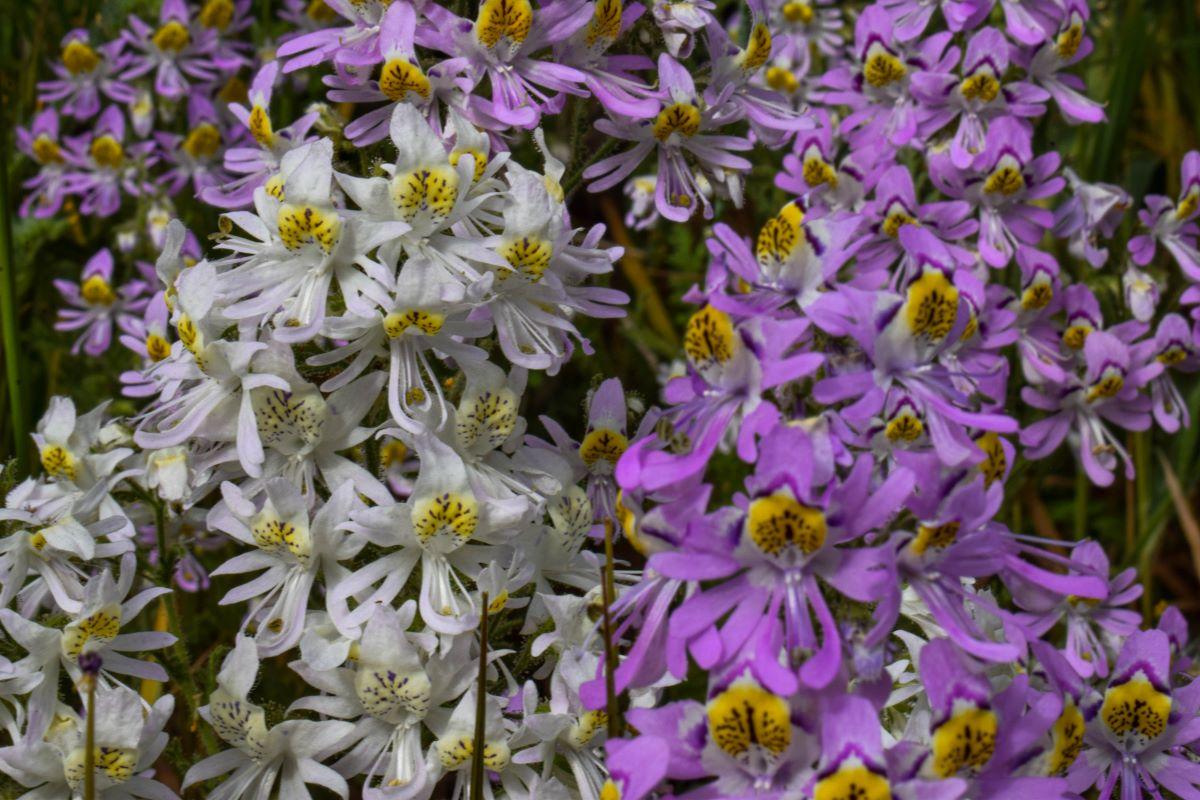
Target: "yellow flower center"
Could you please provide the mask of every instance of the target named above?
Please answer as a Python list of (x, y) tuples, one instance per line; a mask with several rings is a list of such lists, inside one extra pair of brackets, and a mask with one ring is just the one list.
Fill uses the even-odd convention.
[(1089, 323), (1081, 322), (1069, 326), (1063, 333), (1062, 340), (1065, 345), (1074, 350), (1079, 350), (1083, 348), (1087, 338), (1094, 329)]
[(777, 91), (791, 94), (799, 88), (799, 80), (792, 71), (780, 66), (770, 66), (766, 72), (766, 81), (769, 87)]
[(911, 551), (916, 555), (922, 555), (930, 548), (943, 549), (955, 543), (961, 525), (957, 520), (937, 525), (922, 525), (918, 527), (917, 535), (909, 544)]
[(984, 104), (992, 102), (1000, 94), (1000, 84), (994, 75), (987, 71), (981, 71), (965, 78), (959, 86), (959, 90), (963, 98), (969, 101), (977, 100)]
[(116, 294), (102, 275), (93, 275), (81, 282), (80, 291), (83, 300), (92, 306), (111, 306), (116, 300)]
[(266, 507), (253, 518), (250, 526), (252, 535), (257, 546), (264, 551), (277, 554), (290, 553), (303, 563), (307, 563), (311, 556), (312, 544), (308, 528), (299, 520), (283, 520), (270, 507)]
[(190, 34), (187, 28), (182, 23), (173, 20), (162, 26), (152, 37), (153, 44), (161, 51), (165, 53), (178, 53), (190, 44)]
[(1113, 398), (1124, 388), (1124, 377), (1120, 370), (1114, 367), (1107, 367), (1102, 373), (1100, 378), (1090, 386), (1087, 395), (1088, 402), (1094, 402), (1101, 399)]
[(32, 149), (34, 157), (40, 164), (61, 163), (63, 160), (58, 144), (46, 134), (40, 134), (34, 140), (32, 144)]
[(772, 50), (772, 36), (767, 26), (763, 23), (758, 23), (752, 28), (749, 39), (745, 48), (738, 56), (739, 67), (747, 73), (756, 71), (764, 65), (770, 57)]
[(145, 340), (145, 347), (147, 355), (152, 361), (157, 362), (162, 360), (170, 355), (170, 343), (162, 336), (156, 333), (149, 333)]
[(1143, 747), (1160, 736), (1165, 730), (1172, 706), (1172, 700), (1170, 696), (1157, 690), (1141, 673), (1120, 685), (1112, 686), (1106, 691), (1100, 717), (1111, 732), (1129, 743)]
[(391, 339), (398, 338), (411, 328), (415, 328), (425, 335), (435, 335), (441, 330), (445, 318), (443, 314), (417, 309), (411, 309), (403, 311), (394, 311), (385, 316), (383, 320), (383, 325), (386, 335)]
[(1023, 310), (1039, 310), (1046, 307), (1053, 298), (1053, 287), (1049, 276), (1043, 272), (1039, 272), (1029, 286), (1024, 289), (1021, 300)]
[(604, 710), (590, 710), (583, 713), (573, 722), (567, 732), (567, 739), (575, 748), (581, 748), (587, 745), (607, 724), (608, 716)]
[(290, 250), (297, 251), (309, 243), (315, 243), (327, 254), (332, 252), (340, 237), (341, 221), (336, 212), (325, 212), (314, 207), (306, 205), (302, 206), (284, 203), (279, 209), (278, 218), (279, 233), (284, 245)]
[(63, 629), (61, 643), (62, 654), (69, 660), (75, 661), (89, 642), (93, 642), (99, 646), (109, 643), (118, 635), (121, 624), (121, 610), (118, 604), (110, 604), (86, 617), (70, 623)]
[(607, 779), (603, 785), (600, 792), (599, 800), (621, 800), (622, 796), (621, 790), (612, 779)]
[(820, 509), (805, 505), (786, 492), (778, 492), (758, 498), (750, 503), (744, 525), (745, 535), (763, 552), (774, 557), (792, 548), (804, 554), (810, 554), (818, 550), (825, 542), (827, 535), (827, 525), (825, 515)]
[(200, 24), (207, 28), (213, 28), (224, 31), (231, 23), (235, 10), (233, 0), (207, 0), (199, 12), (198, 17)]
[(385, 63), (381, 69), (379, 84), (380, 91), (393, 102), (406, 101), (411, 94), (424, 100), (429, 98), (431, 91), (430, 81), (419, 66), (403, 59), (393, 58)]
[(182, 145), (183, 150), (194, 159), (206, 159), (211, 158), (220, 150), (221, 136), (217, 127), (210, 123), (205, 122), (199, 124), (188, 133)]
[(370, 668), (363, 666), (355, 672), (355, 693), (367, 712), (377, 718), (385, 718), (397, 711), (404, 710), (418, 718), (423, 718), (428, 710), (431, 702), (432, 688), (429, 676), (422, 669), (406, 674), (383, 668)]
[(940, 269), (926, 268), (920, 277), (909, 286), (903, 315), (913, 336), (922, 336), (934, 341), (942, 340), (956, 324), (960, 292)]
[(586, 42), (589, 47), (598, 47), (606, 49), (619, 37), (623, 8), (622, 0), (597, 0), (594, 7), (593, 17), (586, 30)]
[(696, 369), (700, 370), (725, 364), (732, 359), (739, 344), (731, 318), (724, 312), (707, 305), (691, 316), (685, 329), (684, 346), (686, 355)]
[(812, 22), (815, 16), (815, 12), (810, 3), (803, 0), (791, 0), (783, 5), (782, 10), (783, 16), (788, 22), (802, 24), (806, 25)]
[(874, 88), (881, 89), (904, 79), (907, 74), (907, 67), (897, 56), (888, 51), (881, 45), (876, 42), (871, 48), (863, 68), (863, 76), (865, 81)]
[(957, 711), (934, 731), (932, 744), (933, 772), (940, 778), (949, 778), (964, 770), (977, 770), (986, 765), (994, 753), (997, 728), (997, 718), (991, 710), (970, 705)]
[(891, 211), (885, 219), (882, 227), (885, 234), (894, 239), (898, 237), (901, 228), (907, 225), (919, 225), (918, 220), (909, 214), (906, 209), (901, 207)]
[(889, 420), (885, 428), (885, 434), (889, 441), (895, 442), (899, 441), (912, 442), (919, 438), (923, 432), (923, 422), (911, 407), (904, 406)]
[(428, 169), (420, 169), (398, 175), (393, 178), (391, 189), (393, 202), (401, 218), (410, 223), (424, 211), (436, 225), (448, 217), (453, 209), (458, 196), (458, 174), (447, 165)]
[(274, 141), (274, 133), (268, 112), (261, 106), (256, 104), (252, 108), (249, 115), (248, 126), (252, 135), (259, 144), (265, 147), (270, 147)]
[(532, 235), (509, 241), (500, 247), (499, 252), (508, 262), (514, 270), (529, 280), (535, 282), (539, 280), (550, 265), (554, 253), (553, 242)]
[(513, 46), (518, 46), (525, 41), (531, 29), (533, 20), (533, 9), (530, 0), (485, 0), (481, 5), (475, 26), (476, 37), (485, 47), (492, 48), (505, 39)]
[(1076, 22), (1058, 35), (1054, 47), (1060, 59), (1069, 60), (1075, 56), (1083, 40), (1084, 29), (1081, 22)]
[(998, 194), (1006, 197), (1011, 196), (1025, 188), (1026, 184), (1025, 179), (1018, 165), (1010, 157), (1005, 156), (1000, 163), (987, 178), (984, 185), (984, 192), (993, 195)]
[(673, 134), (677, 133), (686, 137), (692, 137), (698, 133), (701, 122), (701, 112), (695, 105), (688, 103), (675, 103), (661, 110), (655, 118), (652, 128), (653, 134), (658, 141), (664, 142)]
[[(114, 784), (121, 784), (127, 781), (133, 776), (139, 754), (136, 749), (102, 746), (95, 746), (93, 750), (94, 772), (105, 777)], [(79, 791), (85, 783), (86, 771), (86, 747), (78, 747), (71, 752), (64, 761), (63, 768), (68, 785), (74, 790)]]
[(826, 184), (835, 189), (840, 181), (834, 167), (830, 164), (818, 153), (807, 155), (804, 161), (802, 171), (805, 182), (813, 188)]
[(409, 453), (409, 449), (402, 441), (393, 439), (384, 444), (380, 449), (380, 457), (382, 464), (385, 469), (401, 464), (405, 461)]
[(420, 500), (414, 504), (411, 515), (414, 532), (423, 545), (437, 538), (448, 538), (452, 545), (460, 546), (470, 539), (478, 525), (478, 503), (473, 495), (448, 492)]
[(975, 444), (984, 452), (985, 458), (978, 466), (985, 479), (985, 485), (989, 486), (1003, 477), (1007, 468), (1007, 459), (1000, 436), (994, 432), (987, 432), (975, 440)]
[(87, 43), (73, 38), (63, 49), (61, 58), (64, 65), (73, 76), (91, 72), (99, 65), (101, 58)]
[(726, 690), (709, 701), (707, 705), (707, 720), (710, 737), (723, 752), (742, 762), (761, 755), (774, 763), (791, 745), (792, 731), (789, 706), (785, 699), (764, 689), (751, 679), (744, 678), (736, 681)]
[(611, 472), (617, 462), (628, 446), (628, 440), (621, 432), (608, 428), (597, 428), (588, 433), (581, 444), (579, 449), (580, 457), (589, 468), (599, 465), (607, 472)]
[(502, 445), (514, 432), (518, 418), (517, 409), (518, 398), (512, 390), (506, 387), (495, 390), (484, 391), (464, 397), (460, 403), (456, 419), (456, 434), (460, 443), (469, 450), (478, 447), (490, 450)]
[(1047, 773), (1052, 776), (1065, 775), (1070, 767), (1075, 763), (1083, 748), (1086, 723), (1081, 712), (1069, 698), (1051, 732), (1052, 744), (1047, 765)]
[(472, 180), (477, 182), (482, 177), (487, 164), (487, 158), (486, 154), (479, 150), (471, 148), (465, 149), (457, 149), (451, 152), (449, 156), (449, 161), (452, 166), (457, 166), (460, 159), (464, 156), (469, 155), (473, 157), (474, 161), (473, 175)]
[(93, 139), (90, 146), (90, 154), (95, 163), (100, 167), (115, 168), (120, 166), (124, 157), (122, 144), (109, 134), (103, 134)]
[(756, 254), (759, 264), (765, 268), (782, 265), (788, 260), (805, 237), (801, 224), (804, 218), (803, 210), (795, 203), (786, 204), (778, 215), (768, 220), (759, 232), (756, 243)]
[(892, 796), (889, 780), (885, 776), (872, 771), (862, 764), (845, 765), (835, 773), (818, 781), (814, 789), (813, 800), (891, 800)]

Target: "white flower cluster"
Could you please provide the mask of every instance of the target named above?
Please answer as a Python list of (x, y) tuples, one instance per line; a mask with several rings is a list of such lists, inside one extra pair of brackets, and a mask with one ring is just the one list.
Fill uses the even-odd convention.
[[(146, 684), (180, 677), (136, 653), (181, 646), (167, 629), (171, 598), (162, 598), (159, 630), (129, 633), (122, 630), (176, 581), (186, 589), (202, 570), (192, 551), (217, 547), (228, 557), (212, 576), (254, 574), (219, 600), (242, 609), (241, 629), (209, 696), (187, 700), (229, 747), (191, 765), (183, 786), (208, 783), (208, 798), (306, 798), (313, 783), (348, 797), (348, 781), (362, 775), (365, 798), (429, 798), (440, 781), (465, 797), (474, 753), (477, 707), (484, 707), (488, 798), (600, 797), (605, 714), (584, 709), (579, 689), (597, 676), (604, 644), (595, 631), (603, 563), (581, 545), (615, 506), (614, 464), (627, 445), (626, 397), (615, 379), (602, 384), (588, 397), (588, 427), (578, 441), (545, 417), (550, 442), (531, 436), (519, 411), (529, 368), (554, 374), (577, 346), (589, 349), (571, 318), (618, 316), (626, 295), (584, 281), (610, 271), (621, 249), (601, 246), (603, 227), (573, 230), (564, 203), (561, 166), (534, 133), (546, 164), (541, 172), (522, 167), (453, 110), (439, 133), (423, 114), (401, 103), (390, 121), (397, 160), (359, 176), (341, 173), (333, 139), (302, 143), (282, 155), (279, 173), (255, 192), (254, 209), (223, 216), (212, 259), (188, 257), (187, 232), (178, 220), (169, 224), (157, 268), (175, 342), (148, 350), (145, 368), (122, 379), (151, 401), (136, 418), (104, 424), (103, 407), (77, 419), (71, 401), (57, 398), (35, 436), (46, 475), (17, 486), (0, 516), (0, 623), (26, 656), (0, 662), (0, 720), (13, 744), (0, 750), (0, 767), (40, 797), (79, 797), (86, 767), (82, 716), (59, 697), (61, 671), (78, 681), (82, 656), (98, 657), (94, 762), (97, 798), (175, 797), (153, 774), (174, 702), (169, 693), (151, 702)], [(313, 693), (293, 701), (282, 720), (251, 699), (261, 660), (282, 656)], [(480, 621), (485, 604), (489, 615), (527, 643), (521, 653), (495, 646), (486, 652), (488, 696), (479, 704)]]

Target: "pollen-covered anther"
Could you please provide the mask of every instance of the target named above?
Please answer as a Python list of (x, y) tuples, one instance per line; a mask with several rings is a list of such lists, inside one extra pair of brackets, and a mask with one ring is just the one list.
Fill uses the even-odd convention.
[(701, 112), (694, 104), (682, 102), (677, 102), (662, 109), (656, 117), (652, 125), (653, 136), (660, 142), (664, 142), (673, 134), (677, 133), (686, 137), (692, 137), (699, 132), (701, 121)]
[(310, 243), (315, 243), (327, 254), (332, 252), (339, 239), (342, 225), (341, 220), (337, 213), (332, 211), (324, 211), (308, 205), (295, 205), (284, 203), (280, 208), (278, 216), (279, 233), (284, 245), (290, 250), (298, 250)]

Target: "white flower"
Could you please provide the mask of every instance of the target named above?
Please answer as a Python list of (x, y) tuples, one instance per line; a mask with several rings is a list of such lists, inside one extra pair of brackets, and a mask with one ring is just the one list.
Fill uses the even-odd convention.
[(263, 708), (249, 701), (248, 696), (258, 672), (259, 664), (254, 641), (239, 634), (233, 651), (226, 657), (218, 677), (218, 687), (212, 694), (208, 705), (201, 708), (201, 714), (232, 748), (202, 760), (191, 767), (185, 776), (183, 788), (232, 772), (216, 790), (208, 794), (209, 800), (236, 800), (240, 798), (286, 797), (290, 800), (311, 800), (306, 784), (318, 784), (346, 799), (350, 789), (341, 775), (320, 762), (343, 747), (343, 741), (354, 731), (351, 722), (288, 720), (268, 729)]
[[(123, 686), (97, 688), (95, 695), (95, 797), (101, 800), (129, 800), (134, 797), (149, 800), (179, 800), (176, 794), (154, 779), (153, 767), (168, 742), (168, 736), (162, 729), (174, 708), (174, 699), (168, 695), (161, 697), (148, 709), (137, 693)], [(5, 773), (32, 791), (22, 796), (31, 800), (79, 800), (83, 797), (86, 751), (85, 720), (69, 707), (60, 704), (54, 719), (43, 737), (26, 737), (20, 744), (0, 749), (0, 765)]]
[(220, 602), (225, 605), (255, 599), (242, 625), (257, 624), (255, 638), (263, 656), (279, 655), (297, 644), (301, 637), (308, 599), (316, 577), (321, 573), (330, 587), (341, 581), (347, 570), (338, 562), (352, 557), (364, 546), (363, 538), (338, 530), (358, 503), (352, 483), (343, 483), (310, 519), (306, 500), (294, 485), (281, 477), (266, 481), (261, 502), (255, 504), (230, 482), (222, 484), (223, 503), (208, 514), (210, 525), (257, 549), (235, 556), (210, 573), (214, 576), (264, 570), (258, 577), (229, 591)]

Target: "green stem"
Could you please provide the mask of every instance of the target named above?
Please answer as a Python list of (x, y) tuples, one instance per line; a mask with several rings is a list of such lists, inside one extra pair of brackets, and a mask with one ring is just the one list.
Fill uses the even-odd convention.
[(615, 590), (613, 572), (613, 524), (611, 518), (604, 521), (605, 541), (605, 563), (602, 576), (603, 631), (605, 664), (605, 682), (608, 738), (615, 740), (622, 735), (622, 727), (619, 700), (615, 687), (615, 673), (617, 666), (616, 644), (614, 640), (611, 606), (614, 600)]
[(1074, 537), (1077, 542), (1087, 537), (1088, 515), (1088, 504), (1090, 497), (1090, 481), (1084, 469), (1078, 469), (1076, 475), (1076, 488), (1074, 508)]
[(474, 736), (473, 759), (471, 767), (471, 800), (483, 800), (483, 791), (486, 702), (486, 679), (488, 648), (489, 600), (488, 593), (483, 592), (481, 598), (482, 609), (479, 632), (480, 636), (480, 646)]
[(95, 687), (96, 681), (95, 676), (89, 674), (85, 677), (86, 683), (86, 697), (87, 705), (86, 709), (85, 758), (84, 794), (84, 800), (95, 800)]
[(608, 137), (595, 151), (588, 159), (572, 167), (564, 177), (562, 188), (566, 197), (570, 197), (581, 183), (583, 173), (590, 166), (610, 154), (623, 141), (614, 137)]
[(28, 469), (28, 430), (24, 411), (22, 377), (22, 353), (17, 332), (16, 282), (12, 235), (12, 219), (9, 188), (9, 138), (6, 132), (0, 134), (0, 337), (3, 343), (9, 407), (12, 427), (12, 452), (16, 459), (18, 472), (23, 475)]

